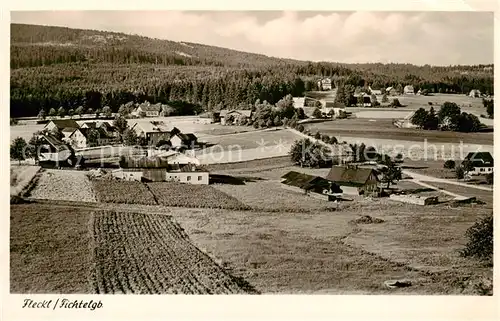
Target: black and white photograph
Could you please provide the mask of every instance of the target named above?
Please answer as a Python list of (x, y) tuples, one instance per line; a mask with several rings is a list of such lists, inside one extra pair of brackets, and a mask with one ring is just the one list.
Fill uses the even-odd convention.
[[(338, 295), (493, 296), (494, 68), (494, 11), (394, 11), (210, 10), (118, 10), (43, 11), (10, 11), (10, 163), (9, 294), (24, 294), (17, 305), (35, 306), (28, 295), (146, 295)], [(61, 298), (60, 307), (74, 304)]]

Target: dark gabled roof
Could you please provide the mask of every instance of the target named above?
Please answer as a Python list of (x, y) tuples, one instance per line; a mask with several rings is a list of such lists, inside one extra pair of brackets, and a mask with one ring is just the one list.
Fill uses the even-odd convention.
[(168, 168), (169, 164), (166, 160), (159, 157), (145, 157), (139, 158), (125, 157), (120, 158), (120, 167), (123, 168)]
[(247, 117), (251, 117), (252, 111), (250, 110), (235, 109), (233, 110), (221, 110), (220, 113), (220, 117), (226, 117), (227, 114), (231, 114), (235, 113), (246, 116)]
[(46, 126), (52, 122), (54, 123), (57, 128), (61, 130), (65, 128), (78, 128), (80, 127), (76, 121), (72, 119), (58, 119), (54, 120), (51, 120)]
[(348, 184), (358, 186), (363, 186), (366, 182), (372, 173), (373, 173), (377, 180), (378, 180), (377, 176), (373, 169), (367, 168), (355, 168), (351, 167), (333, 166), (330, 171), (326, 177), (326, 179), (334, 182), (340, 184)]
[(184, 144), (188, 144), (192, 142), (196, 142), (197, 141), (197, 137), (192, 133), (177, 133), (176, 136), (178, 136)]
[(40, 139), (47, 141), (50, 145), (56, 148), (60, 148), (61, 146), (65, 146), (65, 145), (62, 141), (51, 135), (44, 135), (40, 136)]
[(82, 134), (87, 138), (88, 138), (89, 132), (92, 131), (97, 131), (99, 135), (98, 138), (100, 139), (104, 139), (111, 138), (106, 131), (102, 127), (99, 127), (95, 128), (81, 128), (79, 129)]
[(149, 105), (149, 106), (145, 104), (141, 104), (139, 107), (142, 109), (140, 110), (147, 112), (147, 111), (151, 111), (160, 112), (162, 108), (160, 103), (152, 105)]
[(473, 167), (493, 167), (494, 161), (493, 157), (492, 156), (489, 152), (471, 152), (465, 157), (464, 162), (467, 161), (471, 162)]
[(96, 128), (97, 126), (96, 122), (84, 122), (86, 123), (82, 124), (82, 126), (85, 125), (90, 128)]
[(291, 171), (281, 177), (284, 179), (283, 184), (291, 186), (298, 187), (302, 189), (307, 190), (322, 188), (327, 189), (331, 188), (335, 191), (332, 192), (338, 192), (338, 193), (342, 192), (338, 185), (334, 184), (331, 182), (321, 177)]

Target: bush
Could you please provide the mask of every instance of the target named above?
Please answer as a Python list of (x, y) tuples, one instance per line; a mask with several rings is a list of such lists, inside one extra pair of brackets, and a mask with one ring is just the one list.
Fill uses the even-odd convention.
[(464, 257), (473, 257), (478, 259), (491, 265), (493, 261), (493, 212), (490, 215), (479, 220), (474, 223), (466, 232), (466, 237), (468, 238), (468, 242), (465, 247), (460, 254)]
[(449, 160), (445, 161), (445, 162), (443, 166), (446, 169), (452, 169), (456, 167), (456, 164), (454, 160)]
[(314, 136), (315, 139), (320, 140), (321, 138), (321, 133), (320, 132), (316, 132)]
[(457, 180), (458, 179), (464, 179), (465, 175), (465, 171), (463, 167), (461, 166), (457, 166), (455, 170)]
[(304, 132), (304, 128), (305, 129), (303, 125), (298, 125), (297, 128), (298, 131), (303, 132)]
[(493, 173), (490, 173), (486, 175), (486, 180), (487, 184), (488, 184), (492, 185), (493, 183)]

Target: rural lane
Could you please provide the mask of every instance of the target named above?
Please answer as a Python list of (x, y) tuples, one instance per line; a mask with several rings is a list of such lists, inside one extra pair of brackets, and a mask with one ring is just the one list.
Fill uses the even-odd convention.
[(488, 191), (493, 191), (493, 189), (488, 187), (469, 184), (468, 184), (447, 179), (439, 178), (431, 176), (420, 174), (406, 170), (402, 170), (402, 173), (406, 175), (411, 176), (415, 182), (420, 181), (433, 182), (440, 183), (444, 183), (452, 185), (456, 185), (471, 188)]

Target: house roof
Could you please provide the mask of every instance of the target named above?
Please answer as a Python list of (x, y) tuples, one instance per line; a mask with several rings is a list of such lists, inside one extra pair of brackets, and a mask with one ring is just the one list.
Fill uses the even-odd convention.
[(492, 156), (489, 152), (471, 152), (465, 157), (464, 161), (467, 161), (471, 162), (474, 167), (493, 167), (494, 163), (494, 160)]
[(161, 105), (161, 103), (156, 103), (158, 104), (151, 105), (145, 104), (141, 104), (138, 108), (145, 112), (151, 111), (160, 112), (162, 108)]
[[(91, 130), (93, 131), (97, 131), (99, 135), (98, 138), (101, 139), (111, 138), (108, 134), (103, 128), (99, 127), (97, 128), (83, 128), (77, 129), (86, 137), (84, 138), (88, 138), (88, 136)], [(70, 138), (76, 131), (76, 130), (69, 136)]]
[(395, 88), (391, 86), (389, 87), (388, 88), (387, 86), (386, 91), (390, 91)]
[(63, 132), (68, 133), (72, 133), (78, 129), (78, 128), (67, 127), (60, 130)]
[(138, 158), (126, 157), (122, 157), (119, 162), (121, 168), (168, 168), (168, 162), (160, 157), (146, 157)]
[(373, 169), (367, 168), (358, 168), (337, 166), (333, 166), (328, 174), (327, 173), (326, 179), (335, 182), (339, 184), (347, 184), (359, 186), (363, 186), (366, 182), (372, 173), (377, 177)]
[(338, 193), (342, 192), (339, 186), (323, 178), (318, 176), (314, 176), (302, 173), (292, 171), (282, 176), (283, 181), (282, 182), (283, 184), (291, 186), (298, 187), (305, 190), (309, 190), (319, 188), (326, 188), (324, 189), (332, 188), (334, 192), (338, 192)]
[(56, 148), (58, 148), (62, 146), (66, 146), (63, 142), (52, 135), (42, 135), (40, 138), (40, 139), (44, 139), (46, 141), (52, 146)]
[(404, 91), (413, 91), (414, 89), (414, 87), (410, 85), (408, 85), (404, 87)]
[(82, 124), (83, 125), (81, 126), (86, 125), (86, 127), (91, 128), (95, 128), (97, 127), (97, 123), (95, 122), (86, 122)]
[(53, 123), (58, 129), (71, 128), (78, 128), (80, 127), (76, 121), (72, 119), (57, 119), (55, 120), (51, 120), (45, 127), (49, 126), (48, 125), (48, 124)]
[(130, 128), (136, 128), (136, 127), (140, 128), (143, 132), (147, 133), (158, 132), (171, 132), (175, 129), (177, 129), (175, 127), (171, 128), (167, 127), (166, 123), (160, 122), (153, 123), (151, 122), (137, 122)]
[(250, 110), (229, 110), (225, 109), (220, 111), (220, 117), (225, 117), (229, 114), (238, 114), (243, 115), (247, 117), (251, 117), (251, 115), (252, 111)]

